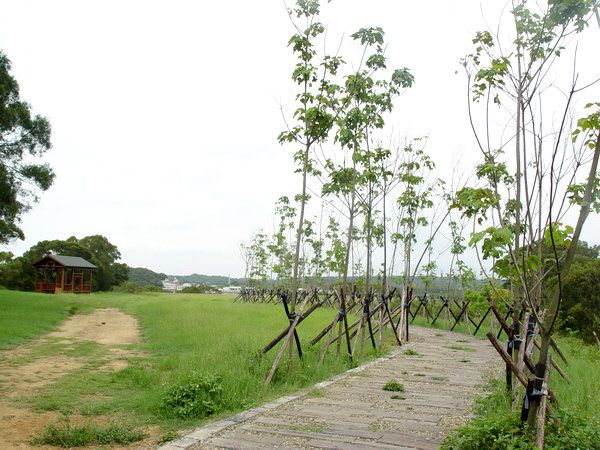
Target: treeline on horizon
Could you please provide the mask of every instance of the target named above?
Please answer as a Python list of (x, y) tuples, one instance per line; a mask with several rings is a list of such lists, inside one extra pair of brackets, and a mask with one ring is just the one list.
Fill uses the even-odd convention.
[[(217, 275), (207, 275), (194, 273), (190, 275), (170, 275), (160, 272), (155, 272), (150, 269), (139, 267), (129, 267), (129, 280), (141, 286), (150, 285), (162, 286), (162, 281), (168, 278), (177, 278), (181, 283), (204, 284), (215, 286), (239, 286), (244, 287), (253, 284), (251, 279), (243, 278), (232, 278), (227, 276)], [(456, 287), (456, 281), (448, 276), (435, 276), (427, 287), (428, 292), (438, 294), (447, 291), (449, 286), (452, 288)], [(339, 281), (337, 277), (333, 276), (323, 276), (319, 280), (313, 279), (305, 279), (305, 285), (327, 289), (333, 287)], [(259, 287), (269, 289), (274, 289), (286, 287), (280, 283), (282, 281), (275, 278), (271, 278), (264, 281)], [(401, 275), (391, 276), (390, 286), (399, 288), (402, 286)], [(357, 276), (349, 276), (348, 279), (352, 285), (361, 286), (363, 282), (363, 277)], [(423, 280), (417, 279), (414, 286), (417, 291), (424, 292), (426, 287)], [(476, 280), (475, 284), (479, 286), (483, 283), (483, 280)]]

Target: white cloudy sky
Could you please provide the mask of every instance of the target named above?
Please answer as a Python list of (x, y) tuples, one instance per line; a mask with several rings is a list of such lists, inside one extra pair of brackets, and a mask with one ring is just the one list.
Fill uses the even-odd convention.
[[(290, 106), (295, 92), (289, 76), (293, 63), (286, 42), (293, 31), (281, 0), (182, 1), (132, 1), (0, 0), (0, 47), (13, 62), (13, 73), (21, 87), (21, 94), (37, 112), (48, 117), (53, 127), (53, 147), (46, 159), (56, 171), (56, 182), (22, 221), (27, 240), (9, 245), (7, 249), (18, 255), (40, 240), (102, 233), (121, 250), (125, 263), (172, 274), (199, 273), (240, 275), (243, 271), (237, 248), (258, 227), (270, 228), (273, 204), (280, 195), (296, 191), (298, 183), (291, 169), (291, 149), (277, 145), (276, 136), (284, 128), (279, 105)], [(459, 70), (458, 59), (470, 50), (474, 32), (495, 21), (495, 12), (504, 3), (492, 0), (431, 1), (371, 0), (335, 0), (322, 8), (331, 47), (337, 46), (341, 36), (364, 26), (381, 26), (385, 29), (390, 66), (409, 66), (416, 78), (416, 86), (400, 99), (392, 124), (399, 133), (415, 136), (429, 134), (428, 149), (442, 167), (449, 167), (455, 152), (464, 152), (466, 160), (474, 149), (465, 111), (465, 78)], [(596, 61), (586, 62), (586, 55), (592, 55), (599, 36), (597, 27), (594, 36), (580, 49), (583, 71), (588, 63), (597, 71)], [(600, 238), (589, 230), (583, 237), (598, 244)]]

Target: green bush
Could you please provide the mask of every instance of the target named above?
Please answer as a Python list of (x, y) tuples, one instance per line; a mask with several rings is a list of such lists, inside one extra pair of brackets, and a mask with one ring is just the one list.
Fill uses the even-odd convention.
[(214, 376), (203, 376), (195, 374), (184, 384), (176, 385), (169, 388), (166, 393), (163, 399), (162, 409), (169, 415), (173, 415), (182, 418), (194, 418), (205, 417), (215, 413), (221, 409), (223, 401), (223, 390), (220, 377)]
[(182, 289), (179, 293), (188, 293), (197, 294), (216, 293), (220, 293), (219, 289), (213, 287), (204, 283), (201, 283), (195, 286), (189, 286)]
[(561, 330), (575, 334), (588, 343), (596, 343), (592, 332), (600, 333), (600, 291), (597, 286), (600, 279), (600, 259), (583, 264), (574, 264), (569, 274), (563, 282), (563, 298), (557, 324)]

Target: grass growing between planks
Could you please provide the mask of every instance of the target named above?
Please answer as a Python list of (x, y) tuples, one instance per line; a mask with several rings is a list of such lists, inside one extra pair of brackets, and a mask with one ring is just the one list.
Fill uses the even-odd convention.
[[(595, 347), (586, 344), (575, 338), (558, 338), (558, 344), (569, 360), (569, 366), (561, 365), (573, 383), (569, 386), (554, 370), (550, 376), (550, 385), (560, 402), (560, 410), (549, 409), (549, 418), (546, 428), (545, 448), (551, 449), (574, 448), (600, 449), (600, 398), (597, 394), (600, 390), (600, 351)], [(442, 448), (453, 449), (533, 449), (535, 438), (529, 435), (526, 428), (519, 420), (521, 403), (513, 410), (510, 395), (506, 392), (504, 381), (496, 380), (492, 384), (490, 393), (478, 401), (475, 410), (476, 417), (450, 435), (444, 442)]]
[[(280, 305), (233, 303), (233, 296), (189, 294), (153, 294), (100, 293), (83, 296), (68, 295), (56, 296), (0, 290), (0, 348), (11, 348), (56, 329), (61, 321), (73, 314), (84, 314), (98, 308), (116, 308), (138, 319), (143, 343), (127, 346), (136, 356), (128, 357), (128, 366), (118, 371), (102, 370), (108, 352), (99, 344), (81, 342), (70, 346), (70, 352), (87, 360), (83, 366), (18, 400), (35, 410), (56, 410), (68, 415), (115, 417), (124, 415), (131, 419), (131, 427), (158, 424), (167, 435), (172, 430), (200, 424), (210, 418), (222, 416), (260, 404), (277, 397), (305, 387), (355, 366), (347, 357), (336, 358), (334, 345), (323, 365), (317, 365), (321, 346), (311, 347), (307, 342), (335, 317), (335, 310), (319, 309), (298, 327), (305, 357), (291, 372), (286, 362), (282, 364), (270, 387), (262, 385), (278, 346), (266, 355), (258, 354), (261, 348), (287, 326), (288, 322)], [(367, 359), (377, 356), (368, 345), (366, 354)], [(44, 352), (55, 353), (54, 342)], [(4, 389), (0, 380), (0, 392)]]

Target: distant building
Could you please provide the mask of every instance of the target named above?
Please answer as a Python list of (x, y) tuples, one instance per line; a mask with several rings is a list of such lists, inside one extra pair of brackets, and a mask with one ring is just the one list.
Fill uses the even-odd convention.
[(223, 293), (230, 294), (238, 294), (240, 293), (242, 288), (239, 286), (229, 286), (221, 288), (221, 292)]
[(184, 286), (177, 278), (173, 278), (173, 279), (168, 278), (162, 281), (163, 290), (171, 292), (175, 292), (180, 291), (184, 288)]

